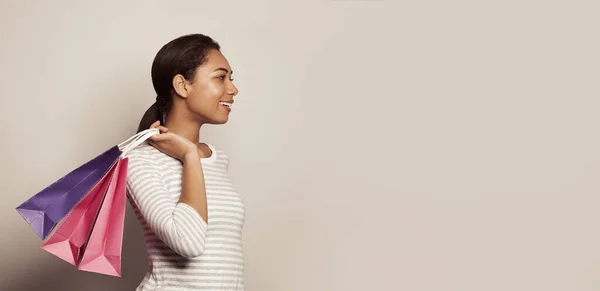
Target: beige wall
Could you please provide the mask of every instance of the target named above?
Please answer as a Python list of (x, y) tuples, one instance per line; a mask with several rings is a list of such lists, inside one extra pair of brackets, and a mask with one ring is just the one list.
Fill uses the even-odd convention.
[(331, 1), (103, 1), (38, 1), (5, 0), (0, 3), (0, 120), (1, 124), (0, 291), (133, 290), (145, 271), (145, 253), (137, 221), (128, 213), (124, 247), (122, 279), (81, 272), (40, 249), (40, 241), (13, 208), (81, 163), (131, 135), (143, 111), (154, 101), (149, 74), (152, 58), (161, 45), (180, 34), (200, 32), (216, 38), (232, 65), (240, 92), (228, 125), (203, 128), (202, 138), (226, 150), (231, 158), (230, 173), (246, 202), (247, 218), (244, 231), (247, 291), (331, 290), (336, 291), (381, 290), (463, 291), (522, 290), (600, 290), (600, 182), (600, 153), (598, 4), (593, 1)]

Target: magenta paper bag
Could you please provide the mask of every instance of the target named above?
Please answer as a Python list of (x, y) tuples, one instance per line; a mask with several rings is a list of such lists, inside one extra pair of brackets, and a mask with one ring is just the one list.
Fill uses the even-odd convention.
[(103, 200), (116, 171), (115, 162), (109, 171), (75, 207), (63, 221), (57, 226), (55, 231), (49, 235), (48, 239), (43, 244), (41, 248), (74, 265), (78, 265), (83, 252), (82, 248), (86, 241), (89, 235)]
[(107, 191), (91, 233), (78, 268), (80, 270), (121, 277), (121, 259), (123, 235), (126, 204), (126, 191), (128, 160), (127, 158), (120, 158), (117, 163), (113, 177), (108, 187)]

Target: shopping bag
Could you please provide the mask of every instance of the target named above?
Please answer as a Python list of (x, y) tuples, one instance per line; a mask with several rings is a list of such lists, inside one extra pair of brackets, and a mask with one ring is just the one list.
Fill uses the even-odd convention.
[(120, 154), (106, 173), (83, 197), (54, 228), (42, 245), (43, 249), (76, 266), (81, 270), (116, 276), (120, 277), (121, 271), (121, 260), (122, 244), (126, 203), (126, 185), (128, 161), (126, 157), (127, 153), (152, 136), (159, 133), (158, 129), (149, 129), (136, 134), (117, 146)]
[(83, 247), (86, 242), (104, 198), (115, 172), (114, 165), (105, 176), (94, 187), (57, 226), (55, 231), (49, 235), (47, 240), (43, 243), (42, 248), (47, 251), (75, 266), (79, 263), (83, 251)]
[(110, 168), (115, 164), (126, 148), (129, 150), (134, 148), (151, 136), (159, 133), (159, 129), (153, 128), (142, 131), (122, 143), (113, 147), (72, 171), (30, 198), (17, 207), (16, 209), (41, 239), (46, 239), (48, 235), (55, 227), (82, 199), (107, 173)]
[(115, 167), (115, 171), (111, 180), (94, 225), (85, 247), (81, 261), (78, 266), (79, 271), (80, 270), (121, 277), (121, 262), (122, 244), (126, 204), (126, 191), (128, 158), (120, 158)]
[(36, 232), (40, 238), (45, 239), (59, 221), (63, 219), (81, 199), (106, 173), (121, 154), (118, 146), (114, 146), (86, 163), (80, 166), (19, 205), (16, 209), (31, 227)]

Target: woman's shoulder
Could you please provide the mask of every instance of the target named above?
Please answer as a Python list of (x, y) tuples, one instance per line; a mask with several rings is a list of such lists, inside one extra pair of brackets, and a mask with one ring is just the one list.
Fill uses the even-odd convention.
[(133, 149), (126, 154), (125, 157), (128, 161), (128, 172), (132, 174), (128, 176), (128, 180), (132, 183), (136, 183), (136, 181), (144, 181), (149, 176), (162, 177), (166, 175), (172, 175), (178, 172), (176, 171), (181, 168), (181, 164), (175, 159), (174, 159), (160, 151), (146, 142), (144, 142)]
[(157, 149), (146, 142), (142, 143), (127, 153), (126, 156), (129, 160), (129, 164), (148, 163), (152, 164), (157, 166), (162, 164), (169, 163), (172, 158)]
[(155, 148), (146, 142), (144, 142), (132, 149), (125, 156), (131, 160), (134, 159), (149, 159), (151, 160), (159, 156), (164, 153), (159, 151)]

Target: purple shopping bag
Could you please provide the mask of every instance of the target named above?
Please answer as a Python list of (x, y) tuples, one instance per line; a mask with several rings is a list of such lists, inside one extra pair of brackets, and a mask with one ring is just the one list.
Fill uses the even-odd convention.
[(119, 146), (115, 146), (72, 171), (30, 198), (17, 207), (16, 209), (33, 229), (37, 233), (40, 238), (45, 239), (52, 230), (101, 179), (118, 159), (121, 154)]
[(107, 173), (120, 157), (143, 142), (151, 136), (159, 133), (158, 129), (147, 129), (131, 137), (122, 143), (113, 147), (72, 171), (30, 198), (17, 207), (16, 209), (31, 227), (37, 233), (39, 237), (45, 240), (55, 227), (90, 191)]

